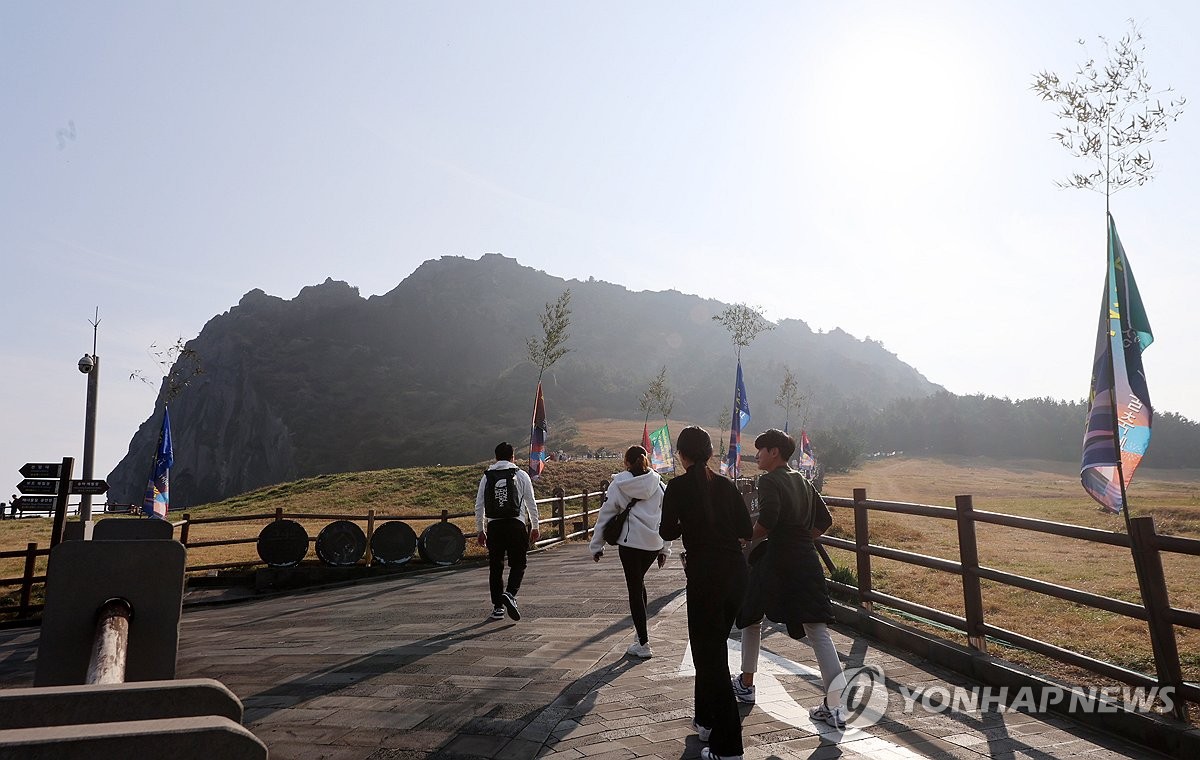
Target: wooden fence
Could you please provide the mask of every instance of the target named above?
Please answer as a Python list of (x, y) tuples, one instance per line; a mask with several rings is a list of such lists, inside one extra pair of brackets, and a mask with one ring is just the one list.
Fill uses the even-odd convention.
[[(832, 585), (852, 594), (864, 610), (871, 613), (876, 603), (958, 630), (966, 636), (968, 647), (986, 653), (988, 637), (1133, 686), (1175, 688), (1174, 712), (1178, 718), (1187, 719), (1186, 701), (1200, 702), (1200, 686), (1183, 679), (1174, 626), (1200, 629), (1200, 613), (1170, 606), (1162, 562), (1163, 552), (1200, 556), (1200, 540), (1156, 534), (1152, 517), (1130, 518), (1128, 534), (973, 509), (972, 496), (958, 496), (951, 507), (868, 500), (865, 489), (854, 489), (853, 498), (824, 497), (828, 505), (853, 509), (854, 541), (823, 535), (820, 543), (854, 553), (857, 587), (831, 581)], [(981, 580), (990, 581), (1147, 622), (1157, 672), (1154, 676), (1117, 666), (986, 622)], [(1131, 550), (1143, 603), (1132, 603), (980, 565), (976, 531), (977, 523), (992, 524), (1124, 548)], [(960, 576), (965, 616), (955, 615), (873, 590), (871, 561), (874, 556)], [(872, 544), (869, 517), (872, 511), (953, 520), (957, 526), (959, 559), (954, 561)]]
[[(1200, 702), (1200, 686), (1183, 678), (1174, 626), (1200, 629), (1200, 612), (1171, 607), (1162, 564), (1163, 552), (1200, 557), (1200, 540), (1156, 534), (1151, 517), (1131, 518), (1128, 534), (973, 509), (972, 496), (957, 496), (953, 507), (869, 500), (864, 489), (854, 489), (853, 498), (824, 497), (831, 506), (850, 508), (854, 516), (853, 541), (824, 535), (819, 543), (854, 554), (857, 586), (831, 581), (832, 586), (850, 595), (864, 611), (875, 615), (874, 605), (879, 604), (962, 632), (970, 648), (986, 653), (989, 638), (1054, 659), (1132, 686), (1173, 687), (1181, 699), (1174, 700), (1176, 716), (1186, 719), (1186, 701)], [(983, 579), (1146, 622), (1157, 672), (1153, 675), (1134, 671), (1022, 634), (989, 624), (984, 616)], [(1137, 604), (980, 565), (975, 527), (980, 522), (1129, 549), (1132, 553), (1142, 600)], [(872, 558), (898, 561), (960, 577), (965, 615), (959, 616), (874, 590), (872, 580)], [(194, 540), (193, 526), (288, 519), (301, 520), (348, 520), (365, 523), (368, 548), (364, 563), (371, 563), (369, 544), (376, 524), (385, 521), (427, 522), (474, 521), (474, 511), (423, 515), (389, 515), (370, 510), (365, 514), (290, 513), (278, 508), (274, 513), (209, 518), (185, 516), (176, 526), (191, 558), (197, 549), (257, 542), (257, 537), (214, 540)], [(953, 520), (957, 525), (959, 559), (953, 561), (871, 543), (870, 514), (874, 512)], [(540, 512), (549, 504), (550, 516), (540, 518), (538, 548), (590, 535), (607, 486), (604, 482), (601, 490), (568, 496), (559, 488), (552, 497), (537, 500)], [(34, 586), (45, 583), (45, 575), (36, 575), (37, 559), (50, 553), (31, 542), (25, 551), (0, 552), (0, 559), (24, 557), (24, 573), (20, 577), (0, 578), (0, 587), (20, 585), (20, 603), (0, 606), (0, 612), (26, 617), (42, 609), (31, 601)], [(258, 560), (245, 562), (199, 563), (187, 567), (193, 572), (264, 564)], [(754, 482), (743, 478), (738, 484), (750, 510), (756, 511)]]

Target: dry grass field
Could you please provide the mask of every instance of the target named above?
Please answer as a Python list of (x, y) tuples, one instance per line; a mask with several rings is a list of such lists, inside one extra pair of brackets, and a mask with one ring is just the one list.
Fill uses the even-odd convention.
[[(1102, 514), (1081, 489), (1075, 464), (1059, 462), (940, 459), (899, 456), (865, 462), (852, 472), (827, 476), (825, 493), (849, 498), (854, 488), (866, 488), (869, 499), (953, 506), (956, 494), (971, 494), (975, 508), (1123, 532), (1124, 518)], [(273, 513), (278, 506), (290, 513), (365, 515), (369, 508), (382, 516), (406, 517), (418, 533), (444, 509), (453, 514), (471, 513), (479, 474), (486, 464), (385, 470), (320, 476), (267, 488), (187, 511), (194, 518)], [(988, 582), (984, 583), (985, 615), (989, 623), (1146, 673), (1155, 670), (1145, 623)], [(977, 527), (981, 565), (1134, 602), (1141, 601), (1128, 550), (982, 524)], [(1153, 514), (1158, 532), (1200, 538), (1200, 470), (1155, 471), (1142, 469), (1131, 489), (1135, 515)], [(876, 590), (959, 615), (964, 614), (959, 578), (892, 561), (873, 559), (873, 583)], [(952, 521), (874, 513), (871, 520), (871, 542), (957, 561), (957, 533)], [(541, 499), (561, 485), (568, 495), (594, 490), (619, 467), (619, 459), (551, 462), (535, 489)], [(1166, 556), (1165, 563), (1171, 603), (1177, 607), (1200, 610), (1200, 558)], [(641, 421), (596, 420), (579, 423), (580, 437), (590, 446), (619, 451), (640, 439)], [(51, 522), (44, 518), (0, 521), (0, 551), (21, 550), (31, 540), (47, 546)], [(192, 525), (188, 543), (255, 538), (266, 520)], [(189, 565), (256, 561), (254, 542), (231, 546), (190, 548)], [(996, 646), (992, 651), (1076, 683), (1103, 683), (1099, 679), (1035, 655)], [(1200, 681), (1200, 632), (1176, 628), (1186, 678)], [(853, 513), (836, 507), (834, 535), (853, 538)], [(0, 578), (21, 575), (21, 560), (0, 560)], [(856, 562), (849, 552), (830, 550), (836, 563), (853, 571)], [(302, 520), (313, 537), (330, 519)], [(908, 620), (953, 640), (963, 641), (962, 635)], [(474, 531), (473, 517), (454, 520), (470, 536)], [(468, 540), (468, 557), (483, 554), (472, 540)], [(674, 435), (687, 423), (670, 423)], [(579, 511), (577, 502), (568, 504), (567, 513)], [(544, 504), (543, 517), (551, 516), (551, 504)], [(170, 515), (175, 522), (183, 518), (182, 510)]]
[[(899, 456), (867, 462), (852, 472), (826, 477), (825, 493), (850, 498), (853, 488), (865, 488), (869, 499), (953, 506), (955, 495), (970, 494), (976, 509), (1125, 532), (1124, 517), (1103, 514), (1081, 488), (1076, 468), (1072, 463), (1031, 461), (1001, 462), (966, 459), (931, 459)], [(1146, 623), (986, 581), (983, 589), (986, 620), (991, 624), (1143, 672), (1155, 672)], [(977, 530), (981, 565), (1132, 602), (1141, 600), (1129, 550), (998, 526), (979, 524)], [(1153, 515), (1158, 532), (1200, 539), (1200, 470), (1139, 471), (1130, 491), (1134, 516)], [(955, 577), (897, 562), (873, 559), (872, 583), (877, 590), (962, 616), (961, 582)], [(957, 533), (952, 521), (897, 515), (872, 515), (871, 542), (957, 561)], [(1194, 580), (1200, 573), (1200, 558), (1165, 554), (1164, 565), (1172, 606), (1200, 610), (1200, 589)], [(1176, 627), (1186, 679), (1200, 681), (1200, 632)], [(1034, 655), (1004, 648), (1004, 656), (1078, 682), (1097, 683), (1101, 681)], [(835, 509), (835, 534), (853, 539), (853, 516), (849, 509)], [(855, 567), (850, 552), (830, 551), (837, 564)]]

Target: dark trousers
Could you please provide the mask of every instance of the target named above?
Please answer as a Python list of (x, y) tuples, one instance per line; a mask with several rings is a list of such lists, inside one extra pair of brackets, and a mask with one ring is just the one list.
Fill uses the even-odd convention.
[[(498, 519), (487, 522), (487, 541), (490, 573), (489, 578), (491, 600), (494, 607), (500, 607), (502, 594), (506, 591), (515, 597), (518, 592), (526, 569), (529, 540), (529, 531), (520, 519)], [(504, 583), (503, 573), (506, 555), (510, 571), (506, 590)]]
[(658, 556), (659, 552), (646, 550), (620, 545), (618, 551), (625, 577), (631, 614), (640, 644), (644, 644), (648, 641), (647, 618), (647, 608), (648, 597), (644, 582), (645, 575)]
[(732, 689), (728, 657), (727, 639), (741, 606), (747, 585), (748, 574), (745, 562), (740, 554), (732, 553), (728, 556), (701, 557), (692, 552), (688, 556), (687, 581), (688, 628), (696, 674), (694, 693), (696, 722), (712, 729), (709, 746), (713, 753), (720, 755), (743, 755), (740, 715)]

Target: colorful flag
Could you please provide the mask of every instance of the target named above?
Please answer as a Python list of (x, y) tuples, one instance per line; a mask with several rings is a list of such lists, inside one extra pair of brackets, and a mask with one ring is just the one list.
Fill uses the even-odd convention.
[(725, 473), (732, 478), (738, 478), (741, 473), (740, 459), (742, 431), (751, 419), (750, 410), (743, 380), (742, 368), (738, 360), (734, 400), (732, 408), (730, 438)]
[(668, 427), (665, 423), (663, 426), (650, 433), (648, 437), (650, 444), (647, 448), (650, 456), (653, 469), (658, 472), (673, 472), (675, 468), (673, 457), (673, 451)]
[(1130, 266), (1118, 236), (1113, 218), (1109, 214), (1107, 269), (1104, 297), (1100, 316), (1082, 454), (1081, 480), (1084, 488), (1107, 512), (1120, 513), (1125, 506), (1125, 491), (1148, 446), (1151, 433), (1152, 410), (1142, 363), (1142, 353), (1154, 340)]
[(811, 444), (805, 431), (802, 430), (800, 436), (800, 446), (799, 444), (800, 454), (798, 460), (801, 467), (806, 467), (810, 468), (815, 466), (815, 458)]
[(164, 518), (169, 510), (169, 483), (170, 469), (173, 464), (173, 454), (168, 409), (164, 407), (163, 420), (154, 461), (144, 495), (142, 512), (151, 517)]
[(648, 421), (644, 425), (642, 444), (643, 449), (649, 454), (652, 450), (652, 445), (648, 429)]
[(537, 388), (531, 431), (531, 442), (528, 466), (530, 477), (535, 480), (539, 478), (544, 468), (546, 457), (545, 446), (547, 429), (545, 407), (541, 383), (539, 382)]

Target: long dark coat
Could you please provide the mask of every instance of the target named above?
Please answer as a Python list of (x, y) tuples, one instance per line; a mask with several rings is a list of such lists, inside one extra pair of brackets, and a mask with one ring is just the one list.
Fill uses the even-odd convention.
[(832, 518), (821, 496), (801, 474), (787, 467), (782, 467), (761, 476), (758, 484), (759, 524), (769, 531), (765, 554), (751, 568), (749, 589), (736, 625), (744, 627), (765, 617), (774, 622), (787, 625), (788, 634), (794, 638), (804, 637), (803, 623), (833, 623), (833, 613), (824, 573), (812, 536), (814, 527), (822, 533), (832, 525)]

